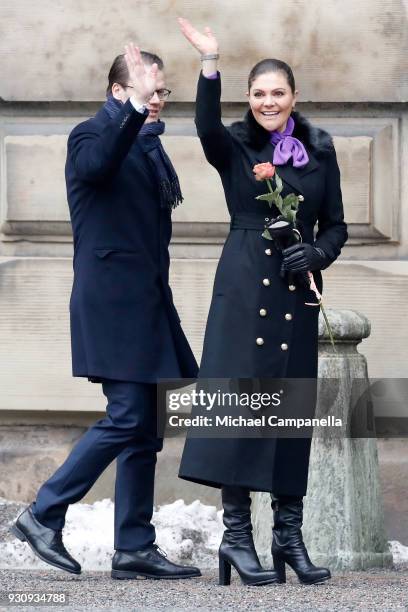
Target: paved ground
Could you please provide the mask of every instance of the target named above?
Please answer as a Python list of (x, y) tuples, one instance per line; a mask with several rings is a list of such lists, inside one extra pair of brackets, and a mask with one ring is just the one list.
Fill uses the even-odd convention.
[(56, 570), (32, 571), (1, 570), (0, 575), (0, 592), (19, 590), (41, 592), (65, 592), (70, 600), (65, 607), (4, 606), (1, 602), (0, 610), (58, 610), (73, 611), (92, 610), (151, 611), (170, 610), (174, 611), (205, 610), (232, 610), (236, 612), (243, 610), (276, 610), (280, 612), (351, 611), (358, 610), (371, 611), (408, 611), (408, 567), (390, 571), (373, 570), (364, 572), (349, 572), (335, 575), (331, 581), (325, 585), (311, 586), (300, 585), (292, 575), (286, 585), (259, 587), (244, 587), (235, 575), (230, 587), (218, 587), (215, 572), (207, 572), (199, 579), (179, 581), (155, 581), (149, 580), (113, 581), (107, 573), (89, 572), (77, 577)]

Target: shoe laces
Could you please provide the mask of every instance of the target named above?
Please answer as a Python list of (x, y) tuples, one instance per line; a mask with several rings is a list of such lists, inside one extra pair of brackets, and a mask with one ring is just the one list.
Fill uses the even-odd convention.
[(157, 551), (160, 554), (165, 557), (167, 557), (167, 553), (156, 544), (153, 544), (153, 546)]

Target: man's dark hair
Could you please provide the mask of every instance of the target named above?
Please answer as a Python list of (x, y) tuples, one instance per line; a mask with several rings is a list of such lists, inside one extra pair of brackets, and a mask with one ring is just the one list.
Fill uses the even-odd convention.
[[(124, 53), (115, 58), (108, 74), (108, 84), (106, 92), (107, 96), (111, 93), (113, 84), (117, 83), (123, 86), (127, 84), (129, 76)], [(159, 70), (163, 70), (164, 66), (162, 59), (156, 54), (145, 51), (141, 51), (142, 62), (147, 65), (151, 65), (156, 62)]]
[(293, 73), (291, 67), (286, 63), (280, 60), (276, 59), (264, 59), (257, 63), (251, 70), (248, 77), (248, 91), (249, 91), (253, 82), (259, 75), (264, 74), (270, 72), (282, 72), (286, 77), (288, 83), (293, 93), (295, 93), (295, 81)]

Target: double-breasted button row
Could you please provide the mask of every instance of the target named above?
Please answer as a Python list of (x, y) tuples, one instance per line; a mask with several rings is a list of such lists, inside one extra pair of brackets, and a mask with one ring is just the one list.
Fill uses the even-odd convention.
[[(260, 346), (264, 345), (265, 340), (261, 337), (257, 337), (259, 338), (256, 338), (256, 343), (259, 347)], [(285, 351), (288, 350), (288, 344), (286, 343), (282, 343), (280, 346), (281, 350)]]
[[(259, 315), (262, 317), (268, 316), (267, 315), (267, 309), (263, 308), (262, 307), (259, 311)], [(287, 312), (284, 316), (286, 321), (291, 321), (293, 318), (292, 314), (288, 313)]]
[[(263, 345), (265, 341), (262, 337), (258, 337), (257, 339), (256, 337), (256, 343), (259, 347)], [(264, 307), (259, 310), (259, 315), (264, 318), (267, 314), (267, 311)], [(271, 282), (269, 278), (264, 278), (261, 283), (265, 286), (270, 286)], [(265, 249), (265, 251), (266, 255), (270, 255), (272, 254), (271, 249)]]
[[(267, 317), (267, 310), (264, 308), (260, 308), (259, 313), (260, 317)], [(263, 337), (256, 338), (256, 344), (261, 347), (265, 342)], [(271, 282), (269, 278), (263, 278), (262, 283), (265, 287), (270, 286)], [(280, 348), (284, 351), (288, 350), (288, 343), (281, 343)], [(290, 321), (294, 317), (289, 313), (285, 313), (285, 320)], [(265, 254), (268, 256), (272, 255), (272, 251), (269, 247), (265, 249)], [(296, 286), (292, 284), (288, 286), (290, 291), (294, 291), (296, 288)]]

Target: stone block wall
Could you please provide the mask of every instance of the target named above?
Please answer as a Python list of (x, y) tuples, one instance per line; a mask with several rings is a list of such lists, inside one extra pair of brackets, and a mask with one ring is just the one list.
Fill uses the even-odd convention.
[(201, 62), (178, 31), (176, 16), (184, 15), (200, 28), (211, 25), (220, 41), (224, 123), (240, 119), (246, 110), (246, 77), (253, 64), (263, 57), (279, 57), (292, 65), (300, 92), (298, 108), (315, 123), (333, 134), (342, 174), (342, 188), (350, 239), (337, 263), (324, 273), (324, 296), (327, 306), (360, 310), (372, 321), (372, 334), (358, 349), (367, 356), (370, 376), (405, 377), (408, 373), (408, 323), (403, 313), (408, 297), (408, 103), (407, 3), (402, 0), (294, 0), (256, 5), (248, 0), (208, 0), (204, 4), (185, 0), (142, 0), (133, 4), (125, 0), (40, 0), (33, 6), (22, 0), (3, 0), (0, 7), (0, 68), (2, 77), (0, 84), (0, 421), (6, 423), (11, 413), (22, 415), (17, 421), (30, 423), (26, 413), (36, 414), (41, 422), (47, 422), (50, 412), (82, 414), (105, 409), (99, 387), (71, 377), (68, 306), (72, 277), (72, 244), (64, 181), (65, 146), (68, 133), (78, 122), (94, 114), (103, 100), (110, 63), (130, 39), (164, 57), (168, 86), (173, 90), (164, 114), (167, 128), (163, 141), (179, 173), (185, 201), (174, 213), (171, 276), (175, 299), (186, 332), (199, 359), (215, 269), (228, 228), (228, 217), (220, 181), (215, 171), (206, 163), (195, 133), (194, 116), (195, 84)]

